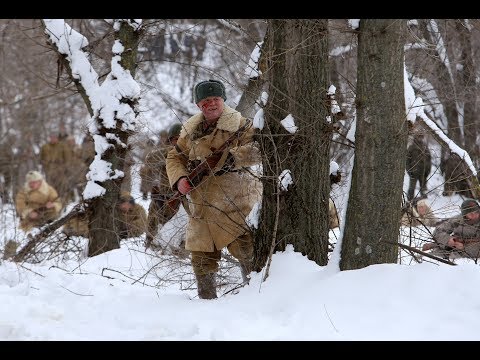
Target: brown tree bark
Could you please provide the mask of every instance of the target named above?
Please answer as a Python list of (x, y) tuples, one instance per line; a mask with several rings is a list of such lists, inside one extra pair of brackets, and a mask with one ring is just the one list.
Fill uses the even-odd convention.
[[(270, 20), (266, 40), (266, 56), (269, 96), (265, 109), (265, 124), (261, 137), (262, 151), (264, 155), (264, 189), (261, 226), (256, 237), (256, 251), (257, 267), (263, 267), (272, 248), (283, 251), (287, 244), (293, 244), (295, 251), (300, 252), (320, 265), (325, 265), (327, 261), (328, 243), (328, 198), (330, 189), (329, 176), (329, 150), (331, 135), (331, 126), (326, 117), (331, 114), (327, 99), (327, 90), (329, 85), (328, 52), (328, 34), (327, 19), (290, 20)], [(286, 191), (279, 189), (279, 178), (284, 170), (289, 170), (292, 177), (292, 183)], [(299, 131), (290, 134), (280, 122), (291, 114)]]
[(341, 254), (340, 269), (345, 270), (362, 268), (372, 264), (397, 262), (398, 247), (390, 245), (385, 241), (397, 241), (399, 233), (407, 138), (407, 130), (404, 89), (404, 49), (406, 29), (406, 21), (401, 19), (389, 20), (381, 20), (361, 19), (359, 31), (356, 106), (357, 110), (355, 155)]

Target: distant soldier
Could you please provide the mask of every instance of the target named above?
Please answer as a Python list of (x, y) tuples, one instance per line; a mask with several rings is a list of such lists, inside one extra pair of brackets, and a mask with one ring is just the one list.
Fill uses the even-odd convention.
[(422, 250), (425, 251), (431, 250), (434, 255), (446, 258), (454, 258), (463, 257), (475, 259), (480, 258), (480, 207), (477, 201), (473, 199), (465, 199), (461, 206), (461, 214), (453, 217), (445, 221), (434, 230), (433, 237), (434, 243), (427, 243), (423, 245)]
[(122, 192), (117, 207), (119, 211), (117, 213), (119, 216), (121, 224), (121, 228), (119, 232), (119, 237), (123, 239), (131, 237), (137, 237), (141, 235), (146, 232), (147, 215), (144, 208), (140, 204), (135, 203), (134, 199), (129, 192)]
[(414, 135), (412, 144), (407, 148), (406, 170), (410, 178), (409, 187), (407, 195), (408, 200), (413, 200), (417, 181), (419, 182), (421, 195), (426, 197), (427, 189), (427, 181), (429, 173), (430, 173), (432, 164), (431, 159), (431, 153), (422, 133), (418, 133)]
[(66, 188), (64, 197), (65, 203), (75, 200), (75, 190), (76, 188), (79, 196), (83, 189), (81, 185), (84, 183), (85, 165), (81, 157), (81, 148), (76, 142), (74, 136), (67, 136), (64, 141), (64, 145), (66, 146), (66, 150), (69, 154), (68, 156), (70, 160), (65, 166)]
[(166, 157), (168, 152), (176, 143), (182, 128), (181, 124), (175, 124), (168, 130), (168, 146), (162, 146), (154, 150), (146, 156), (145, 166), (152, 170), (149, 174), (153, 180), (151, 191), (151, 200), (148, 211), (148, 225), (146, 239), (146, 248), (150, 247), (154, 238), (157, 234), (159, 225), (163, 225), (175, 215), (177, 209), (171, 209), (166, 202), (175, 192), (171, 189), (166, 170)]
[[(119, 218), (121, 224), (118, 235), (122, 239), (141, 236), (146, 230), (147, 216), (144, 208), (135, 202), (132, 196), (127, 192), (121, 192), (121, 193), (117, 207), (117, 215)], [(86, 238), (89, 238), (88, 217), (87, 213), (71, 218), (63, 227), (63, 233), (69, 236), (82, 236)]]
[[(340, 226), (339, 219), (337, 210), (335, 204), (331, 198), (329, 198), (329, 229), (333, 229)], [(337, 163), (335, 161), (331, 161), (330, 166), (330, 183), (331, 189), (334, 184), (338, 184), (342, 179), (342, 175), (339, 168)]]
[(29, 171), (26, 176), (26, 181), (23, 189), (18, 192), (16, 196), (16, 209), (21, 219), (20, 224), (20, 228), (25, 231), (29, 231), (33, 227), (41, 226), (58, 218), (62, 207), (62, 203), (56, 190), (46, 182), (43, 176), (37, 171)]
[(0, 199), (2, 203), (10, 203), (13, 201), (9, 194), (13, 194), (13, 184), (16, 179), (15, 178), (18, 166), (15, 157), (13, 142), (14, 139), (6, 135), (0, 139)]
[(67, 149), (67, 147), (64, 142), (59, 141), (59, 136), (53, 132), (49, 137), (49, 142), (41, 147), (40, 154), (40, 161), (46, 176), (46, 180), (59, 194), (63, 198), (68, 198), (67, 191), (68, 183), (66, 173), (66, 168), (71, 160), (71, 154)]
[(88, 214), (81, 214), (83, 215), (78, 215), (70, 219), (63, 227), (62, 232), (68, 236), (82, 236), (88, 238), (89, 231), (88, 226)]
[(329, 228), (332, 229), (339, 227), (339, 220), (337, 211), (334, 203), (331, 198), (330, 200), (329, 198)]
[(441, 160), (440, 168), (445, 180), (444, 187), (443, 196), (450, 196), (456, 193), (470, 198), (474, 198), (468, 179), (472, 174), (472, 172), (458, 154), (451, 152), (447, 152), (446, 157)]
[(425, 226), (432, 227), (436, 226), (439, 220), (433, 213), (432, 209), (428, 204), (426, 199), (414, 199), (411, 201), (409, 201), (403, 209), (404, 213), (402, 217), (401, 224), (403, 226), (412, 226), (410, 227)]
[[(162, 130), (160, 133), (160, 138), (157, 145), (151, 148), (145, 149), (148, 150), (143, 158), (143, 165), (140, 170), (140, 177), (141, 179), (140, 190), (142, 194), (142, 198), (147, 201), (148, 197), (148, 194), (151, 193), (152, 188), (157, 181), (158, 183), (158, 166), (161, 166), (161, 164), (165, 164), (165, 159), (163, 155), (161, 158), (161, 162), (159, 163), (157, 158), (164, 153), (164, 149), (169, 148), (168, 141), (168, 131)], [(153, 154), (157, 153), (157, 155)]]

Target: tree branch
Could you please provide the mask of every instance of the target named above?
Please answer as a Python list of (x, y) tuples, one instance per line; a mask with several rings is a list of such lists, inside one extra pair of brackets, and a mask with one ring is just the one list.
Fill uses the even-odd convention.
[(21, 262), (34, 250), (36, 246), (42, 242), (51, 234), (56, 230), (62, 226), (68, 221), (72, 218), (85, 212), (85, 209), (83, 203), (79, 203), (74, 206), (70, 212), (62, 217), (51, 223), (46, 225), (42, 228), (41, 228), (39, 233), (34, 236), (30, 234), (28, 236), (29, 240), (27, 244), (13, 257), (13, 261), (17, 262)]

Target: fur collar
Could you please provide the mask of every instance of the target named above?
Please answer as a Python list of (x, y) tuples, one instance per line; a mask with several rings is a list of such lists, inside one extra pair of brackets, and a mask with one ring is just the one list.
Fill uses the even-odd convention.
[[(226, 105), (224, 105), (224, 110), (217, 122), (216, 127), (218, 129), (230, 132), (235, 132), (240, 128), (241, 124), (242, 115), (237, 111), (233, 109)], [(182, 131), (181, 129), (180, 137), (184, 137), (188, 134), (193, 134), (195, 130), (198, 126), (204, 119), (203, 113), (200, 112), (187, 120), (183, 126)]]

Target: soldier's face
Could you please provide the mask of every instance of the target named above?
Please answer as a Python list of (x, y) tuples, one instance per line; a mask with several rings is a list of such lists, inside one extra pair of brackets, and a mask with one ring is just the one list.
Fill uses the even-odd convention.
[(197, 105), (202, 112), (206, 120), (214, 120), (218, 119), (221, 115), (224, 109), (224, 102), (222, 97), (212, 96), (201, 100)]
[(421, 205), (419, 205), (418, 207), (417, 205), (417, 210), (420, 215), (426, 215), (427, 211), (427, 208), (425, 206)]
[(31, 181), (28, 183), (30, 188), (33, 190), (35, 190), (39, 188), (41, 184), (42, 180), (33, 180), (35, 181)]
[(474, 224), (480, 221), (480, 212), (476, 211), (468, 213), (464, 216), (466, 217), (466, 222), (469, 224)]
[(127, 202), (123, 202), (119, 204), (119, 206), (120, 210), (124, 212), (128, 212), (133, 206), (131, 203)]

